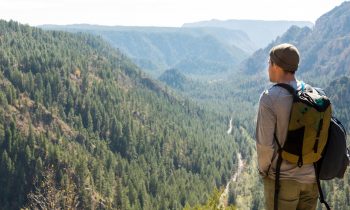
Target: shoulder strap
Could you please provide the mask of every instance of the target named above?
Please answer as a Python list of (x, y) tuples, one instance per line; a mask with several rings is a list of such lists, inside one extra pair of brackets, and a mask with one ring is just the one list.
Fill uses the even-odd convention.
[[(278, 83), (273, 86), (278, 86), (283, 88), (285, 89), (293, 95), (297, 93), (299, 91), (295, 89), (290, 85), (285, 83)], [(306, 85), (303, 81), (300, 81), (301, 89), (302, 93), (303, 92), (305, 91), (307, 87), (311, 87), (310, 85)], [(321, 89), (320, 89), (320, 90), (324, 91)]]
[[(297, 96), (297, 90), (292, 87), (291, 85), (283, 83), (278, 83), (273, 86), (278, 86), (283, 88), (287, 90), (293, 97), (295, 99)], [(302, 88), (303, 90), (303, 87)]]

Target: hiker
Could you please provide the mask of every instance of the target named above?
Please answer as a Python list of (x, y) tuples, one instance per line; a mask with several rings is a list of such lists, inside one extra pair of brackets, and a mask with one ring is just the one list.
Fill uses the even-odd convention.
[[(284, 145), (287, 134), (293, 97), (287, 90), (279, 86), (274, 85), (263, 92), (260, 98), (258, 112), (256, 130), (256, 140), (258, 163), (259, 172), (263, 179), (265, 200), (265, 208), (268, 210), (274, 209), (274, 205), (276, 166), (279, 154), (278, 151), (279, 145)], [(282, 159), (279, 176), (279, 189), (277, 202), (279, 209), (286, 210), (309, 210), (316, 209), (317, 201), (319, 194), (315, 174), (315, 170), (313, 164), (299, 164), (291, 163)], [(305, 85), (303, 82), (296, 79), (295, 74), (298, 68), (299, 60), (299, 53), (297, 48), (290, 44), (285, 43), (273, 47), (270, 52), (268, 71), (269, 78), (272, 83), (281, 83), (288, 84), (295, 89), (302, 89)]]

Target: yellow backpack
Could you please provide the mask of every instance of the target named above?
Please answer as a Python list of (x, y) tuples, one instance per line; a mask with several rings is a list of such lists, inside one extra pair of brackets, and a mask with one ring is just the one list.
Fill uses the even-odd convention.
[[(304, 164), (309, 164), (316, 163), (321, 158), (328, 139), (328, 133), (332, 112), (330, 100), (325, 95), (320, 93), (321, 92), (310, 86), (303, 83), (301, 90), (295, 90), (291, 85), (280, 83), (275, 85), (286, 89), (293, 97), (293, 102), (291, 110), (287, 136), (284, 145), (281, 145), (275, 134), (274, 137), (278, 146), (278, 154), (279, 152), (276, 168), (275, 191), (275, 209), (278, 209), (277, 200), (278, 200), (280, 168), (282, 161), (282, 159), (295, 164), (300, 167)], [(323, 204), (323, 197), (321, 201)]]

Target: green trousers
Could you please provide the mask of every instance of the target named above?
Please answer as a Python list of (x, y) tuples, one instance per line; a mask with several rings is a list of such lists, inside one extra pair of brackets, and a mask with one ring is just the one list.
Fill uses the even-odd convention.
[[(317, 205), (318, 195), (318, 189), (316, 183), (310, 184), (305, 184), (292, 180), (280, 180), (280, 190), (278, 198), (278, 204), (279, 210), (315, 210)], [(264, 184), (265, 206), (266, 210), (274, 210), (274, 200), (275, 184), (275, 180), (265, 177), (263, 180)]]

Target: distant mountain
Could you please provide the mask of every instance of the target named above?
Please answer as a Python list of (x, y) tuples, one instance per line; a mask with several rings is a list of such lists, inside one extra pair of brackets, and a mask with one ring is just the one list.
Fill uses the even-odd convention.
[[(293, 27), (289, 28), (287, 32), (273, 42), (268, 45), (265, 48), (257, 50), (258, 51), (254, 52), (252, 56), (245, 60), (240, 64), (240, 69), (246, 74), (254, 74), (258, 73), (265, 74), (267, 71), (268, 58), (269, 54), (269, 50), (275, 45), (279, 43), (289, 42), (290, 43), (297, 45), (297, 46), (302, 53), (302, 51), (300, 48), (296, 43), (308, 36), (312, 31), (309, 27), (300, 28), (296, 26), (291, 26)], [(303, 57), (300, 59), (305, 60)]]
[(192, 23), (187, 23), (182, 26), (185, 27), (217, 27), (243, 31), (248, 34), (249, 38), (252, 40), (256, 47), (255, 50), (266, 47), (270, 43), (275, 39), (286, 31), (292, 26), (295, 25), (301, 27), (308, 27), (313, 28), (313, 23), (305, 21), (275, 21), (253, 20), (211, 20), (209, 21), (204, 21)]
[(47, 25), (41, 27), (45, 29), (54, 29), (71, 31), (76, 32), (86, 32), (99, 35), (108, 41), (111, 45), (125, 53), (137, 64), (145, 70), (154, 75), (159, 75), (166, 69), (175, 68), (185, 74), (199, 75), (206, 74), (210, 75), (230, 71), (236, 68), (240, 62), (246, 58), (253, 51), (254, 47), (252, 43), (244, 32), (235, 30), (211, 28), (169, 28), (147, 27), (115, 27), (84, 25), (75, 25), (61, 26)]
[(286, 42), (296, 45), (300, 52), (301, 58), (298, 74), (302, 78), (315, 84), (321, 85), (323, 84), (327, 85), (333, 80), (343, 76), (350, 75), (350, 2), (344, 2), (344, 3), (325, 14), (318, 19), (315, 26), (312, 30), (308, 28), (291, 27), (287, 32), (277, 39), (267, 47), (256, 52), (253, 55), (243, 62), (240, 68), (245, 74), (265, 74), (267, 63), (268, 53), (272, 46), (275, 45)]

